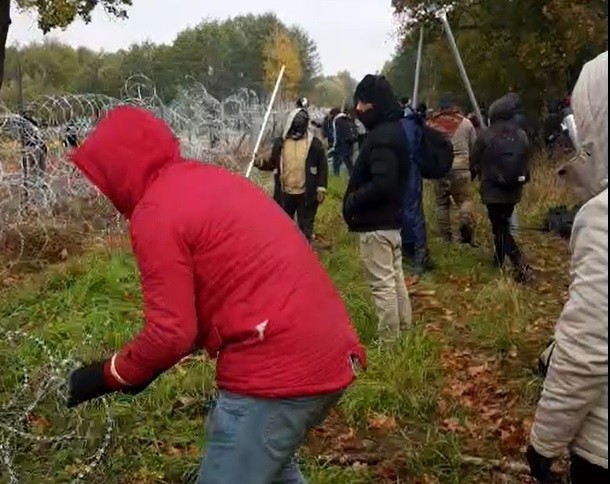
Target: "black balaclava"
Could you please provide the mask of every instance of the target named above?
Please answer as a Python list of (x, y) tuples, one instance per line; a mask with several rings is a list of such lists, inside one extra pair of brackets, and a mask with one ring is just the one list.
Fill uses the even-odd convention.
[(299, 140), (304, 138), (307, 133), (309, 125), (309, 117), (308, 112), (302, 109), (294, 117), (292, 123), (286, 137), (290, 139)]
[(400, 119), (403, 114), (403, 109), (395, 97), (391, 85), (384, 76), (374, 75), (369, 74), (364, 77), (357, 87), (354, 96), (354, 106), (360, 102), (373, 104), (373, 108), (365, 112), (357, 112), (359, 119), (369, 132), (378, 125), (385, 121), (391, 121)]

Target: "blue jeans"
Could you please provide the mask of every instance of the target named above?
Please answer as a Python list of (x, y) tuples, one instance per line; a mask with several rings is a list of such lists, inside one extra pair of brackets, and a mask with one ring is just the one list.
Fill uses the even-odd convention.
[(286, 399), (264, 399), (245, 396), (221, 391), (215, 407), (209, 417), (207, 427), (207, 446), (198, 478), (198, 484), (304, 484), (306, 481), (298, 466), (295, 453), (304, 440), (309, 429), (322, 423), (331, 409), (339, 400), (343, 392), (315, 396)]

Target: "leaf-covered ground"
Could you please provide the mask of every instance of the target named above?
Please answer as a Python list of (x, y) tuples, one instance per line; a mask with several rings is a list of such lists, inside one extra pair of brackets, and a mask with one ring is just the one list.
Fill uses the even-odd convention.
[[(518, 237), (536, 272), (536, 283), (520, 287), (492, 268), (489, 231), (486, 221), (479, 216), (478, 235), (481, 248), (445, 245), (432, 236), (431, 249), (438, 269), (418, 281), (407, 279), (415, 310), (416, 328), (392, 346), (375, 346), (376, 320), (366, 285), (362, 277), (355, 238), (346, 232), (339, 213), (343, 182), (334, 180), (318, 219), (317, 236), (331, 247), (320, 252), (321, 259), (340, 289), (369, 354), (369, 366), (322, 428), (313, 431), (301, 453), (303, 466), (312, 483), (412, 483), (527, 482), (519, 467), (540, 384), (534, 373), (535, 358), (546, 343), (567, 292), (567, 243), (550, 235), (524, 229)], [(114, 244), (112, 252), (99, 247), (33, 277), (19, 278), (0, 295), (0, 464), (0, 483), (9, 482), (9, 466), (23, 483), (69, 482), (86, 468), (103, 441), (105, 408), (97, 404), (75, 411), (63, 410), (61, 386), (45, 393), (33, 408), (40, 389), (52, 384), (54, 375), (71, 365), (65, 358), (87, 361), (102, 358), (127, 341), (142, 322), (138, 280), (131, 254)], [(175, 367), (139, 397), (115, 396), (108, 400), (114, 426), (108, 450), (84, 481), (96, 483), (186, 483), (196, 471), (205, 437), (203, 431), (208, 399), (214, 393), (212, 364), (197, 354)], [(545, 208), (562, 200), (563, 194), (549, 183), (545, 169), (535, 178), (521, 207), (521, 224), (534, 227)], [(66, 435), (71, 431), (78, 437), (58, 442), (35, 441), (32, 436)], [(30, 337), (38, 336), (46, 350)], [(21, 383), (27, 370), (29, 384)]]

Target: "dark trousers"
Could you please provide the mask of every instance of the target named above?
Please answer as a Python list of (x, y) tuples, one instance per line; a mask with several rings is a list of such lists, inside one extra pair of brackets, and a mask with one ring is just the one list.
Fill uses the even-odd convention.
[(571, 458), (571, 484), (604, 484), (608, 483), (609, 475), (608, 469), (603, 468), (593, 464), (583, 458), (573, 454)]
[(403, 217), (401, 235), (402, 240), (403, 256), (412, 256), (418, 251), (423, 251), (427, 254), (427, 241), (425, 219), (423, 203), (423, 181), (418, 167), (412, 162), (409, 174), (409, 181), (405, 192)]
[(296, 214), (298, 227), (309, 241), (312, 240), (315, 218), (318, 207), (317, 201), (308, 199), (307, 194), (303, 194), (295, 195), (283, 193), (282, 198), (281, 205), (290, 218), (294, 219)]
[(341, 165), (345, 164), (347, 170), (350, 177), (353, 169), (353, 161), (352, 159), (353, 151), (340, 150), (333, 153), (333, 163), (332, 161), (334, 175), (338, 176), (340, 173)]
[(511, 233), (511, 219), (515, 206), (514, 204), (488, 204), (486, 206), (488, 213), (488, 217), (491, 224), (494, 238), (495, 254), (495, 260), (498, 267), (502, 267), (507, 256), (513, 265), (518, 268), (522, 268), (523, 260), (522, 254), (518, 246)]

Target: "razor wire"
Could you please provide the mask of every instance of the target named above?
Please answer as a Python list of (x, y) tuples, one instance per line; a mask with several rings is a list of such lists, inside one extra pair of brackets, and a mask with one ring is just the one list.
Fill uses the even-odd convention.
[[(97, 407), (103, 414), (100, 422), (89, 415), (91, 406), (85, 406), (78, 410), (66, 410), (67, 392), (66, 375), (78, 366), (77, 361), (67, 358), (62, 358), (41, 339), (21, 330), (2, 331), (0, 327), (0, 363), (20, 376), (11, 388), (5, 383), (0, 393), (0, 476), (5, 475), (9, 484), (22, 483), (21, 468), (31, 468), (31, 460), (22, 458), (34, 450), (43, 447), (57, 448), (69, 445), (77, 456), (66, 468), (71, 469), (69, 482), (74, 483), (82, 482), (96, 471), (109, 451), (114, 427), (114, 421), (106, 399), (101, 399)], [(16, 353), (14, 347), (26, 345), (42, 364), (31, 370)], [(52, 412), (44, 409), (51, 406)]]
[[(57, 259), (67, 251), (60, 247), (59, 234), (68, 231), (100, 236), (106, 236), (122, 229), (120, 218), (111, 206), (68, 160), (70, 151), (86, 138), (105, 111), (120, 105), (132, 105), (145, 107), (167, 122), (179, 139), (184, 157), (224, 166), (232, 171), (243, 171), (263, 119), (265, 105), (251, 89), (241, 89), (225, 99), (219, 101), (207, 91), (203, 85), (194, 81), (187, 87), (181, 88), (173, 101), (166, 104), (160, 99), (152, 82), (144, 76), (136, 75), (126, 80), (120, 99), (98, 94), (68, 94), (43, 96), (27, 104), (22, 113), (14, 113), (0, 105), (0, 258), (5, 270), (20, 264), (43, 264), (48, 261), (47, 252)], [(267, 130), (266, 138), (280, 134), (289, 106), (276, 106)]]
[[(252, 90), (241, 89), (223, 100), (216, 99), (199, 83), (192, 81), (188, 87), (181, 88), (172, 103), (162, 103), (151, 80), (138, 74), (127, 79), (120, 98), (97, 94), (68, 94), (43, 96), (32, 101), (18, 114), (0, 104), (0, 275), (20, 264), (32, 264), (38, 269), (72, 255), (70, 243), (75, 238), (82, 242), (98, 238), (105, 239), (124, 230), (123, 222), (110, 203), (69, 161), (70, 151), (86, 138), (106, 111), (121, 105), (143, 106), (164, 120), (179, 138), (183, 156), (208, 163), (217, 164), (241, 173), (245, 170), (254, 141), (261, 127), (266, 106)], [(87, 418), (90, 407), (69, 411), (65, 408), (68, 373), (79, 365), (72, 357), (62, 357), (40, 338), (23, 330), (9, 330), (0, 321), (0, 363), (19, 375), (19, 381), (11, 381), (0, 389), (0, 478), (11, 484), (23, 482), (29, 452), (68, 447), (78, 449), (69, 482), (81, 482), (96, 471), (110, 451), (113, 429), (112, 415), (105, 399), (100, 399), (101, 414)], [(275, 106), (267, 129), (266, 140), (281, 133), (286, 116), (293, 105)], [(36, 355), (34, 366), (27, 367), (16, 347)], [(53, 424), (41, 431), (39, 423), (48, 419)], [(41, 415), (49, 408), (53, 409), (52, 415)], [(261, 183), (265, 178), (253, 181)]]

